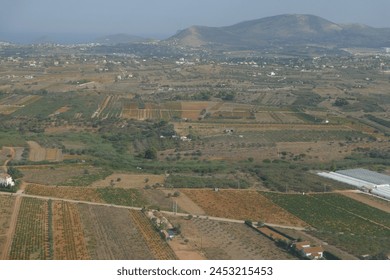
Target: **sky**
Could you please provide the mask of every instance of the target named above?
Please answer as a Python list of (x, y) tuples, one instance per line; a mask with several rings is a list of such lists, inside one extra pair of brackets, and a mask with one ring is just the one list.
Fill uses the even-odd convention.
[(244, 21), (282, 14), (313, 14), (337, 23), (359, 23), (377, 27), (390, 27), (390, 0), (270, 0), (266, 1), (260, 0), (0, 0), (0, 34), (49, 34), (60, 33), (105, 35), (123, 33), (148, 37), (167, 37), (174, 35), (177, 31), (193, 25), (214, 26), (226, 26)]

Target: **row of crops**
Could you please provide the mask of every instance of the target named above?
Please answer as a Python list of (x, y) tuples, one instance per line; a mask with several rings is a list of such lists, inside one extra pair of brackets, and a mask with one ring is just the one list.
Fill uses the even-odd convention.
[(390, 250), (390, 215), (384, 212), (348, 198), (341, 195), (333, 194), (304, 195), (300, 194), (292, 195), (287, 195), (276, 193), (265, 193), (263, 194), (274, 202), (311, 225), (314, 229), (311, 233), (331, 244), (344, 249), (349, 252), (356, 255), (365, 255), (363, 254), (375, 255), (385, 251), (386, 252)]

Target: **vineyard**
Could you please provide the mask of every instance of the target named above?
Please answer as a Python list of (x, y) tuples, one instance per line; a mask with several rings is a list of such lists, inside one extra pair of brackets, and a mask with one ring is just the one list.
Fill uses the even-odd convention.
[(384, 251), (390, 250), (390, 230), (388, 226), (390, 221), (390, 216), (386, 213), (349, 198), (339, 195), (330, 194), (308, 195), (286, 195), (275, 193), (264, 193), (264, 195), (274, 202), (300, 218), (316, 229), (311, 233), (332, 244), (358, 256), (366, 254), (374, 255)]
[(111, 207), (86, 205), (79, 203), (78, 208), (83, 226), (84, 234), (87, 241), (87, 246), (90, 257), (95, 260), (125, 260), (123, 259), (134, 260), (139, 259), (146, 260), (154, 258), (150, 251), (146, 241), (144, 239), (132, 218), (130, 218), (128, 210)]
[(15, 233), (12, 244), (9, 259), (18, 260), (42, 260), (51, 258), (50, 246), (51, 246), (49, 237), (48, 204), (49, 202), (33, 198), (23, 198), (21, 205), (16, 227)]
[(86, 241), (84, 237), (83, 230), (78, 210), (75, 204), (61, 201), (53, 202), (53, 229), (54, 251), (54, 259), (59, 260), (76, 260), (89, 259), (89, 255), (86, 244)]
[(15, 197), (7, 195), (0, 195), (0, 256), (4, 256), (6, 252), (4, 252), (7, 240), (7, 234), (10, 227), (12, 212), (14, 208), (15, 202)]
[(137, 211), (130, 211), (130, 215), (135, 224), (142, 235), (145, 241), (147, 241), (147, 245), (151, 253), (155, 259), (160, 260), (171, 260), (178, 259), (174, 253), (167, 243), (165, 242), (154, 228), (147, 217), (141, 212)]
[(78, 200), (82, 201), (99, 202), (105, 202), (98, 193), (96, 189), (92, 188), (76, 187), (52, 187), (34, 184), (29, 184), (26, 188), (25, 193), (28, 194), (41, 196), (48, 197), (54, 197), (58, 198)]

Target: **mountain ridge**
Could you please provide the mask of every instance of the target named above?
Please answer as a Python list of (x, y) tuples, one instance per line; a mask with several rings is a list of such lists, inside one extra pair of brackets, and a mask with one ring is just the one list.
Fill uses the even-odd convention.
[(357, 24), (338, 24), (317, 16), (312, 15), (294, 14), (285, 14), (246, 21), (227, 26), (221, 27), (192, 26), (179, 32), (166, 40), (168, 42), (189, 47), (220, 47), (229, 49), (233, 48), (250, 48), (267, 47), (275, 45), (303, 45), (314, 44), (338, 47), (383, 47), (390, 46), (390, 28), (376, 28), (365, 25)]

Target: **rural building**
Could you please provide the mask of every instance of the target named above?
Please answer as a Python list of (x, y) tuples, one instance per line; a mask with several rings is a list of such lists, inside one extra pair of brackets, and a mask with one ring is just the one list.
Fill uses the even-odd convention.
[(299, 242), (296, 242), (294, 245), (295, 250), (303, 257), (304, 257), (312, 259), (318, 259), (323, 258), (323, 254), (324, 250), (323, 250), (322, 246), (311, 246), (311, 243), (308, 241), (303, 241)]
[(5, 187), (11, 187), (15, 185), (15, 184), (11, 176), (5, 173), (0, 173), (0, 186)]
[(318, 173), (318, 175), (354, 186), (363, 191), (371, 193), (383, 198), (390, 200), (390, 176), (383, 174), (364, 169), (351, 169), (347, 170), (342, 170), (334, 172), (322, 172)]
[(302, 256), (313, 259), (318, 259), (323, 258), (323, 253), (324, 251), (322, 247), (320, 246), (315, 246), (313, 247), (307, 247), (303, 248), (300, 252), (301, 252)]

